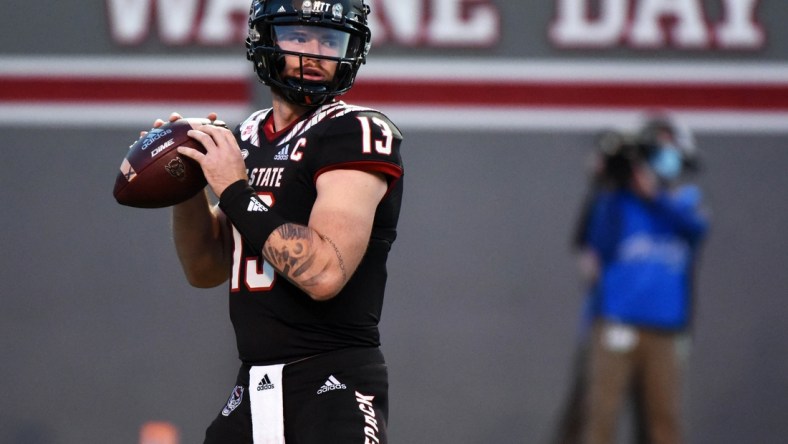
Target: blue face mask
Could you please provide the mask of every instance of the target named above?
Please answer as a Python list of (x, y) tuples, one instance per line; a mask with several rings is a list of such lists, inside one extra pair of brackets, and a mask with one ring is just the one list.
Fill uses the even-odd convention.
[(669, 145), (661, 147), (651, 160), (651, 166), (659, 177), (668, 181), (677, 179), (681, 173), (682, 169), (682, 159), (679, 149)]

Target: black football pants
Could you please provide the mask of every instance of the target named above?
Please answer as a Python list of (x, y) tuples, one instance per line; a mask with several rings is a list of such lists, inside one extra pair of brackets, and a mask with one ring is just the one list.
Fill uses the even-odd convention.
[[(286, 444), (362, 444), (367, 443), (376, 444), (387, 443), (386, 429), (388, 413), (388, 391), (387, 370), (382, 353), (376, 348), (352, 348), (324, 354), (286, 365), (282, 371), (285, 438)], [(226, 405), (206, 431), (205, 444), (253, 444), (252, 431), (252, 418), (248, 393), (250, 365), (242, 365), (238, 375), (232, 403), (238, 405), (231, 409)]]

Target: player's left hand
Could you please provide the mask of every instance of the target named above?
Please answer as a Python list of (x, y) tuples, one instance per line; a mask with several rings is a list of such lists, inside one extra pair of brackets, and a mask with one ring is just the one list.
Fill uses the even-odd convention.
[(188, 135), (202, 144), (206, 151), (205, 153), (186, 147), (179, 147), (178, 152), (198, 162), (202, 168), (207, 181), (215, 195), (219, 197), (228, 186), (239, 180), (248, 180), (245, 163), (238, 144), (232, 132), (226, 128), (209, 124), (202, 126), (198, 129), (189, 131)]

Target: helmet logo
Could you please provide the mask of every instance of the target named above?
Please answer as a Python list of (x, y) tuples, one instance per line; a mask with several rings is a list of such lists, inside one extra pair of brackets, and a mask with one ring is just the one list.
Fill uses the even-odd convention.
[[(331, 8), (331, 4), (327, 2), (321, 1), (317, 1), (305, 0), (302, 4), (302, 10), (304, 14), (312, 14), (313, 12), (322, 13), (328, 12)], [(338, 3), (334, 5), (334, 15), (336, 15), (336, 7), (339, 6), (340, 15), (343, 9), (342, 5)]]
[(252, 42), (256, 42), (260, 41), (261, 37), (260, 33), (254, 28), (250, 28), (249, 33), (249, 37)]
[(335, 20), (339, 20), (342, 18), (344, 10), (344, 9), (342, 5), (343, 4), (337, 3), (333, 5), (332, 10), (333, 19)]

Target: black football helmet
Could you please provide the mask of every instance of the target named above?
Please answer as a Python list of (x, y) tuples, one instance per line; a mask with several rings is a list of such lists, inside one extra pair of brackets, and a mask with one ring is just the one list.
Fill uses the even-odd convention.
[[(273, 89), (286, 99), (299, 105), (312, 107), (321, 105), (331, 98), (346, 93), (352, 86), (360, 66), (365, 62), (371, 43), (371, 33), (367, 25), (367, 17), (370, 10), (363, 0), (331, 0), (323, 1), (301, 0), (252, 0), (249, 19), (249, 33), (246, 41), (247, 57), (252, 62), (259, 80)], [(312, 81), (304, 74), (304, 59), (330, 60), (338, 63), (334, 77), (327, 81)], [(289, 42), (304, 42), (303, 33), (321, 32), (321, 50), (305, 52), (306, 46), (293, 45)], [(285, 55), (298, 57), (300, 67), (298, 76), (284, 75)], [(331, 47), (330, 51), (322, 50)]]

